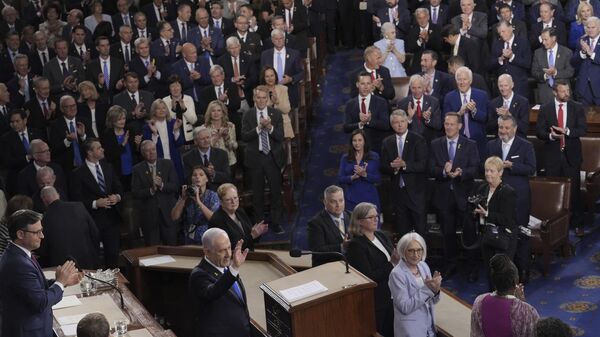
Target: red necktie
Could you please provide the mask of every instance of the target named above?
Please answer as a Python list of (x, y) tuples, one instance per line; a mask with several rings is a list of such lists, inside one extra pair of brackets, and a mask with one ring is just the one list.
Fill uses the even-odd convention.
[(418, 98), (417, 102), (417, 106), (416, 111), (418, 122), (420, 125), (422, 117), (422, 113), (421, 108), (420, 101)]
[(375, 75), (375, 71), (373, 71), (375, 70), (371, 71), (371, 77), (372, 81), (375, 81), (376, 79)]
[[(564, 128), (564, 124), (563, 119), (564, 118), (563, 103), (559, 104), (558, 117), (558, 125), (560, 128)], [(562, 135), (564, 136), (560, 138), (560, 145), (561, 151), (564, 150), (565, 146), (565, 141), (564, 134)]]
[(361, 113), (365, 114), (367, 113), (366, 104), (365, 102), (366, 98), (362, 98), (361, 107)]

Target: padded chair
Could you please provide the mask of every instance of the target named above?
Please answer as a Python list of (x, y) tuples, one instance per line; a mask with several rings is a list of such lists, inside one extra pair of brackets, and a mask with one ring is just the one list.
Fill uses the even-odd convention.
[(581, 137), (583, 161), (581, 169), (586, 175), (582, 178), (581, 190), (586, 207), (588, 211), (593, 214), (595, 210), (596, 202), (600, 195), (600, 138), (590, 137)]
[(536, 177), (530, 179), (531, 197), (531, 215), (543, 221), (539, 229), (532, 230), (532, 252), (537, 255), (542, 255), (543, 261), (543, 273), (545, 277), (549, 269), (553, 251), (560, 247), (564, 256), (570, 256), (570, 247), (568, 238), (569, 224), (569, 217), (571, 185), (569, 178), (557, 178)]
[(409, 91), (409, 83), (410, 77), (398, 77), (396, 78), (392, 78), (392, 82), (394, 87), (395, 93), (394, 101), (396, 102), (407, 96)]

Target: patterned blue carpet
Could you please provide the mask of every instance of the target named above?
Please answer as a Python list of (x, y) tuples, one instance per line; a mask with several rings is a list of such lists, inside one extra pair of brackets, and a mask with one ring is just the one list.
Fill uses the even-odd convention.
[[(346, 74), (362, 64), (362, 53), (357, 50), (339, 52), (328, 59), (326, 76), (321, 84), (321, 101), (317, 108), (311, 127), (309, 152), (304, 163), (305, 177), (297, 196), (298, 204), (298, 211), (293, 232), (293, 245), (298, 248), (307, 249), (306, 227), (308, 220), (322, 208), (322, 192), (326, 186), (335, 183), (340, 156), (347, 149), (348, 135), (343, 133), (343, 105), (349, 98), (349, 82)], [(576, 256), (567, 259), (555, 258), (549, 276), (542, 277), (538, 268), (533, 268), (530, 283), (526, 287), (527, 301), (534, 306), (542, 317), (555, 316), (570, 324), (579, 336), (600, 336), (600, 313), (598, 309), (600, 302), (600, 219), (596, 218), (594, 229), (580, 242), (572, 235), (571, 242), (576, 243)], [(456, 294), (468, 303), (472, 303), (476, 296), (487, 290), (487, 280), (483, 274), (478, 283), (474, 284), (467, 283), (464, 275), (459, 275), (444, 281), (443, 286)]]

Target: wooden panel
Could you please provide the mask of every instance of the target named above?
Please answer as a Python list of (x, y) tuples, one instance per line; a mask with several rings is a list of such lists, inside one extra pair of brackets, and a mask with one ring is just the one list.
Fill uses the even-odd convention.
[[(600, 136), (600, 106), (595, 106), (587, 109), (586, 113), (587, 129), (586, 136)], [(540, 110), (531, 108), (530, 110), (529, 119), (530, 126), (529, 130), (529, 134), (535, 134), (536, 125), (539, 111)]]
[(434, 309), (436, 321), (436, 326), (438, 329), (438, 335), (450, 337), (453, 336), (455, 337), (470, 336), (470, 324), (471, 306), (453, 294), (443, 289), (442, 288), (440, 301), (435, 305)]

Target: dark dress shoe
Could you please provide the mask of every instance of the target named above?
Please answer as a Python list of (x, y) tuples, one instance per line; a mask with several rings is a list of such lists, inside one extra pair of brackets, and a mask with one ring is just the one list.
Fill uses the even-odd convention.
[(285, 230), (280, 226), (282, 225), (276, 224), (269, 224), (269, 227), (273, 233), (278, 234), (284, 234), (285, 232)]
[(585, 232), (583, 228), (579, 227), (578, 226), (575, 230), (575, 233), (577, 237), (583, 237), (585, 234)]

